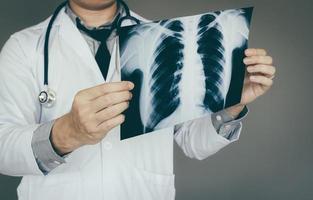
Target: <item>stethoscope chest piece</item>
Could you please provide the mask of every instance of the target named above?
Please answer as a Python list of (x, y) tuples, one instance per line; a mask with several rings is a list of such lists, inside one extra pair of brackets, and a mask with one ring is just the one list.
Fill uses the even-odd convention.
[(39, 93), (38, 98), (38, 99), (41, 105), (47, 108), (49, 108), (53, 106), (56, 100), (56, 94), (52, 89), (48, 88), (43, 90)]

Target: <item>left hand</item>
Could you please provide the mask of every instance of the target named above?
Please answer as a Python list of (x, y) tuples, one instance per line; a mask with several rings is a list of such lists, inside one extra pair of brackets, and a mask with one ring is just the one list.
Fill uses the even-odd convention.
[(250, 48), (245, 50), (245, 54), (246, 56), (243, 61), (247, 68), (246, 72), (241, 100), (239, 104), (231, 107), (227, 109), (228, 113), (232, 115), (233, 117), (237, 117), (246, 104), (253, 102), (257, 98), (265, 93), (270, 89), (273, 84), (273, 79), (275, 75), (276, 68), (273, 65), (273, 60), (271, 56), (267, 55), (267, 52), (263, 49), (254, 49)]

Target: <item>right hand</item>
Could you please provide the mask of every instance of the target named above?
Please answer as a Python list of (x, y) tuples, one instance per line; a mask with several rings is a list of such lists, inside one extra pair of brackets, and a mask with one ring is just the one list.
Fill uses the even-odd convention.
[(133, 82), (124, 81), (118, 82), (106, 83), (79, 91), (74, 98), (71, 111), (63, 116), (57, 119), (53, 125), (51, 139), (52, 144), (59, 154), (66, 154), (84, 145), (91, 144), (95, 144), (101, 141), (111, 129), (119, 125), (124, 122), (125, 116), (121, 113), (127, 109), (129, 105), (129, 101), (132, 97), (130, 90), (132, 90), (134, 86)]

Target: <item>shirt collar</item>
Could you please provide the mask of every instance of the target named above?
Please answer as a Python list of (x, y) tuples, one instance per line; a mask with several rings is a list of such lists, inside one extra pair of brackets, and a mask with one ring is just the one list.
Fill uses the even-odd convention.
[(117, 1), (117, 11), (115, 15), (111, 21), (105, 23), (98, 27), (92, 27), (84, 25), (82, 20), (76, 15), (70, 7), (68, 3), (65, 8), (65, 12), (70, 18), (75, 25), (77, 17), (86, 28), (91, 30), (96, 29), (101, 29), (110, 27), (114, 21), (118, 16), (123, 16), (124, 12), (124, 10), (123, 6), (120, 5), (119, 1)]

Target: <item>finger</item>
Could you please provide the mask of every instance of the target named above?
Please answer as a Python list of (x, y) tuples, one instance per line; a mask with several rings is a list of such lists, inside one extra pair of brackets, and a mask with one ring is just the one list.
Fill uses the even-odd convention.
[(273, 61), (272, 57), (268, 56), (252, 56), (244, 58), (243, 62), (247, 65), (263, 64), (267, 65), (271, 65)]
[(108, 120), (103, 122), (97, 126), (97, 132), (101, 132), (101, 133), (105, 132), (106, 133), (112, 129), (113, 128), (121, 124), (125, 121), (125, 116), (123, 114), (119, 114), (121, 115), (118, 115)]
[(249, 66), (247, 67), (247, 71), (250, 73), (261, 73), (269, 77), (273, 76), (275, 73), (276, 69), (275, 67), (270, 65), (265, 65), (259, 64), (257, 65)]
[[(252, 76), (264, 76), (268, 78), (273, 79), (274, 75), (270, 76), (272, 75), (268, 75), (261, 73), (250, 73), (248, 76), (249, 79), (251, 75)], [(250, 79), (249, 80), (250, 82)]]
[(101, 84), (93, 87), (82, 90), (81, 93), (86, 99), (91, 100), (98, 97), (106, 94), (109, 93), (133, 89), (134, 85), (132, 82), (127, 81), (123, 81), (121, 82), (114, 82)]
[(97, 113), (96, 114), (96, 119), (98, 124), (99, 124), (116, 116), (120, 114), (124, 111), (129, 107), (129, 103), (128, 101), (126, 102), (122, 102), (109, 107), (104, 109)]
[(268, 77), (268, 78), (273, 79), (274, 79), (275, 75), (276, 74), (273, 75)]
[(250, 76), (250, 81), (256, 83), (261, 84), (261, 85), (269, 87), (270, 86), (273, 84), (273, 80), (267, 77), (263, 76)]
[(132, 97), (132, 93), (128, 91), (122, 91), (120, 92), (116, 92), (107, 94), (103, 96), (101, 96), (92, 101), (91, 100), (92, 107), (93, 108), (91, 108), (93, 112), (97, 112), (107, 107), (120, 103), (125, 101), (129, 101)]
[(252, 48), (247, 49), (245, 51), (245, 55), (248, 56), (266, 56), (267, 54), (266, 50), (262, 49)]

